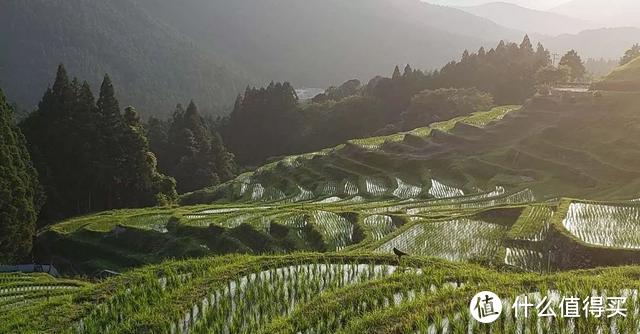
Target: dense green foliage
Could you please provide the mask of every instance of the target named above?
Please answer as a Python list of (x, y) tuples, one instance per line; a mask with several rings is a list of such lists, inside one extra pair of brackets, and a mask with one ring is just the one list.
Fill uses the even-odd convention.
[(586, 69), (583, 63), (581, 58), (575, 50), (570, 50), (561, 58), (559, 63), (559, 67), (566, 67), (568, 70), (569, 79), (574, 82), (581, 81), (584, 77), (586, 73)]
[(25, 140), (20, 130), (14, 123), (12, 108), (7, 103), (3, 93), (0, 89), (0, 263), (9, 263), (22, 259), (30, 253), (32, 245), (32, 239), (35, 233), (35, 225), (41, 204), (41, 194), (38, 179), (25, 144)]
[(237, 99), (224, 131), (226, 139), (232, 152), (237, 155), (238, 159), (244, 163), (260, 163), (268, 157), (288, 153), (295, 151), (295, 141), (298, 129), (299, 115), (297, 108), (297, 99), (294, 88), (288, 83), (272, 83), (267, 87), (259, 89), (247, 88), (244, 94)]
[(551, 62), (549, 52), (540, 44), (534, 49), (527, 35), (520, 44), (501, 42), (497, 47), (488, 51), (482, 48), (475, 54), (464, 53), (460, 62), (453, 62), (447, 65), (435, 75), (433, 87), (442, 88), (468, 88), (475, 87), (480, 90), (491, 94), (497, 104), (517, 104), (532, 96), (535, 91), (535, 74), (538, 70)]
[(178, 105), (171, 119), (167, 121), (151, 117), (147, 126), (152, 150), (158, 157), (160, 171), (175, 178), (177, 182), (177, 190), (182, 193), (192, 191), (206, 187), (213, 186), (230, 179), (234, 176), (235, 165), (233, 154), (229, 153), (215, 127), (201, 116), (195, 104), (192, 100), (185, 111), (182, 106)]
[(548, 65), (540, 69), (536, 74), (536, 80), (538, 84), (551, 86), (556, 84), (563, 83), (567, 82), (569, 78), (569, 69), (565, 66), (560, 67), (556, 67), (552, 65)]
[(44, 95), (37, 110), (24, 120), (21, 126), (27, 139), (29, 149), (48, 198), (39, 221), (46, 223), (68, 216), (121, 207), (136, 207), (169, 203), (175, 199), (175, 181), (157, 172), (155, 157), (150, 151), (138, 117), (133, 108), (128, 108), (123, 117), (110, 78), (105, 76), (96, 102), (87, 82), (80, 84), (77, 79), (70, 80), (64, 67), (60, 64), (54, 85)]

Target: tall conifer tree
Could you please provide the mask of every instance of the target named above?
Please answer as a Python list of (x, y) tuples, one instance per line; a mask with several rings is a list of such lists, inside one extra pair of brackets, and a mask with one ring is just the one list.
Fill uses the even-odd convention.
[(167, 173), (176, 178), (178, 190), (182, 192), (187, 192), (218, 184), (233, 177), (233, 156), (225, 148), (220, 137), (213, 129), (209, 129), (204, 119), (201, 115), (195, 103), (191, 101), (185, 111), (179, 104), (173, 115), (168, 135), (168, 156)]
[(98, 159), (98, 166), (97, 175), (102, 188), (106, 190), (103, 194), (107, 209), (115, 208), (117, 200), (117, 189), (120, 185), (121, 180), (118, 176), (119, 160), (124, 154), (120, 145), (124, 125), (118, 102), (115, 96), (115, 91), (109, 76), (105, 74), (100, 90), (99, 97), (97, 103), (97, 109), (99, 116), (99, 149), (101, 152)]
[(0, 263), (7, 263), (19, 261), (29, 254), (32, 246), (32, 239), (35, 233), (37, 216), (41, 205), (41, 196), (37, 175), (25, 145), (25, 140), (19, 129), (14, 125), (12, 111), (6, 101), (2, 90), (0, 90), (0, 234)]
[(80, 83), (77, 79), (69, 80), (65, 69), (61, 64), (52, 88), (48, 89), (38, 107), (22, 124), (28, 144), (47, 196), (47, 201), (40, 218), (41, 225), (54, 222), (67, 217), (105, 209), (144, 206), (173, 201), (176, 197), (174, 181), (158, 173), (155, 167), (155, 158), (149, 151), (145, 136), (134, 109), (128, 110), (126, 120), (121, 113), (110, 78), (106, 75), (100, 89), (100, 96), (96, 102), (88, 83)]

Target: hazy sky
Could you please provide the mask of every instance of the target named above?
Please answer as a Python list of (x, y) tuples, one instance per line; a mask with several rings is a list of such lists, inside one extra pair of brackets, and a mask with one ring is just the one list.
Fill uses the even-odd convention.
[(422, 1), (438, 4), (444, 5), (459, 6), (469, 6), (492, 2), (496, 2), (499, 1), (512, 3), (531, 8), (540, 9), (544, 10), (552, 8), (568, 1), (569, 0), (424, 0)]

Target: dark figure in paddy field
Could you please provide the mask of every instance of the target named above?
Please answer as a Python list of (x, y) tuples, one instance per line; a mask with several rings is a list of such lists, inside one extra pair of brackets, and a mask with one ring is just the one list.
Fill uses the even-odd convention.
[(405, 253), (394, 247), (393, 249), (393, 253), (398, 257), (398, 262), (400, 262), (400, 261), (403, 256), (407, 256), (410, 254)]

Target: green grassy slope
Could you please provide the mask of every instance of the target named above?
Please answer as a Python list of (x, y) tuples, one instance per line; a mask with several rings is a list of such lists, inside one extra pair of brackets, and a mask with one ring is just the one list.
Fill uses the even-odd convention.
[(627, 80), (640, 80), (640, 57), (624, 65), (617, 68), (608, 75), (604, 80), (622, 81)]
[(595, 89), (618, 91), (636, 91), (640, 90), (640, 57), (628, 63), (615, 69), (601, 81), (594, 84)]
[[(640, 267), (631, 267), (569, 272), (550, 275), (537, 275), (492, 271), (476, 265), (452, 263), (431, 258), (413, 257), (404, 258), (398, 266), (396, 257), (358, 253), (349, 255), (300, 253), (286, 256), (230, 256), (170, 262), (138, 269), (73, 292), (69, 298), (44, 300), (22, 307), (20, 311), (1, 314), (0, 328), (1, 332), (76, 333), (190, 333), (228, 332), (233, 333), (292, 333), (312, 331), (318, 333), (386, 333), (427, 332), (430, 327), (478, 332), (488, 330), (487, 326), (469, 320), (468, 303), (474, 293), (485, 290), (493, 291), (503, 298), (504, 308), (509, 309), (516, 297), (526, 295), (535, 300), (536, 292), (585, 297), (605, 291), (610, 295), (623, 295), (623, 290), (640, 284)], [(634, 311), (640, 306), (636, 298), (628, 298), (624, 306), (629, 308), (628, 317), (576, 318), (572, 320), (558, 317), (553, 323), (531, 321), (523, 323), (514, 319), (512, 312), (505, 311), (500, 320), (492, 325), (492, 332), (512, 333), (523, 326), (534, 331), (557, 332), (570, 325), (585, 333), (591, 329), (616, 327), (622, 332), (629, 333), (638, 331), (637, 316)], [(559, 313), (559, 306), (557, 301), (551, 305)]]

